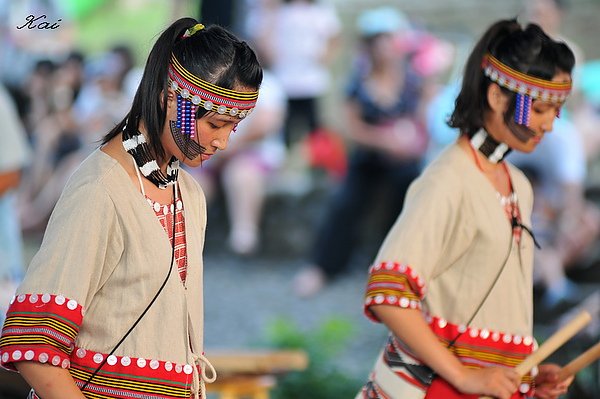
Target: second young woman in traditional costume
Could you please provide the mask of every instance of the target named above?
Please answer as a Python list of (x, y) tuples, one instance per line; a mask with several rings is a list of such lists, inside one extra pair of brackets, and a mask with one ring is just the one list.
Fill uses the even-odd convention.
[(530, 153), (550, 130), (570, 90), (574, 56), (566, 45), (552, 40), (535, 24), (523, 28), (514, 19), (494, 23), (477, 43), (468, 60), (462, 86), (449, 124), (461, 130), (460, 138), (439, 156), (410, 187), (402, 213), (385, 240), (369, 273), (365, 309), (369, 317), (386, 325), (391, 333), (368, 381), (358, 398), (449, 398), (451, 394), (489, 395), (502, 399), (532, 396), (548, 399), (565, 392), (567, 384), (556, 382), (557, 365), (542, 365), (537, 375), (529, 374), (521, 379), (512, 368), (535, 349), (533, 334), (532, 273), (535, 239), (530, 233), (530, 218), (533, 200), (531, 186), (522, 173), (502, 159), (509, 150)]

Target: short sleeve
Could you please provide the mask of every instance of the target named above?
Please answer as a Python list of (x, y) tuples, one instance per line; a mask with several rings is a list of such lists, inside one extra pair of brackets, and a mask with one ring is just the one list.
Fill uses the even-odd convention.
[(39, 252), (35, 255), (23, 281), (9, 307), (0, 339), (0, 365), (14, 370), (14, 362), (23, 360), (40, 362), (68, 368), (70, 354), (74, 347), (76, 337), (83, 321), (86, 308), (116, 264), (122, 252), (122, 239), (113, 202), (101, 184), (90, 183), (67, 186), (51, 217)]
[(373, 265), (370, 267), (365, 300), (365, 314), (374, 321), (379, 321), (370, 310), (371, 306), (384, 304), (406, 308), (421, 309), (421, 302), (426, 296), (428, 281), (444, 269), (446, 253), (451, 242), (456, 242), (457, 235), (465, 235), (465, 226), (459, 223), (461, 201), (460, 182), (446, 174), (432, 177), (421, 177), (410, 186), (402, 212), (385, 239)]

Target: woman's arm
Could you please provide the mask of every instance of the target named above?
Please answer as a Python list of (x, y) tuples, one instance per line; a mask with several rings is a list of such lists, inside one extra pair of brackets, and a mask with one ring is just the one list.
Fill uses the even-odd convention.
[(16, 362), (15, 366), (20, 373), (27, 382), (35, 391), (38, 396), (44, 399), (86, 399), (75, 383), (68, 370), (47, 364), (27, 361)]
[(509, 368), (492, 367), (474, 370), (465, 367), (448, 349), (444, 347), (428, 326), (420, 311), (416, 309), (408, 309), (385, 305), (373, 305), (370, 309), (391, 331), (398, 338), (409, 347), (414, 354), (440, 376), (460, 391), (464, 393), (490, 395), (502, 399), (508, 399), (519, 387), (520, 378), (517, 372)]

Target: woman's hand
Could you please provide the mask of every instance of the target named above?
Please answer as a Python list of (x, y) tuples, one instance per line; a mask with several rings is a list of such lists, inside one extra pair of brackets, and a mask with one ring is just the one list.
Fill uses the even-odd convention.
[(458, 380), (452, 383), (461, 393), (487, 395), (500, 399), (509, 399), (518, 389), (521, 378), (517, 372), (511, 368), (491, 367), (479, 369), (470, 369), (465, 367)]
[(475, 370), (465, 367), (456, 356), (443, 345), (429, 327), (419, 309), (407, 309), (386, 305), (375, 305), (370, 308), (377, 317), (401, 340), (405, 343), (422, 362), (430, 367), (441, 377), (461, 392), (471, 394), (486, 395), (501, 399), (509, 399), (512, 394), (518, 390), (521, 377), (513, 368), (493, 367)]
[(557, 364), (544, 364), (539, 366), (538, 365), (539, 372), (535, 379), (536, 386), (535, 397), (541, 399), (556, 399), (561, 395), (565, 394), (574, 377), (571, 376), (565, 380), (561, 381), (558, 380), (558, 375), (560, 368)]

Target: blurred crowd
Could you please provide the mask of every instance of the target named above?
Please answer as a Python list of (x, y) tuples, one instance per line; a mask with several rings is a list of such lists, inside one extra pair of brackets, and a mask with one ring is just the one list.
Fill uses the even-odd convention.
[[(380, 7), (362, 11), (351, 26), (344, 26), (333, 4), (316, 0), (245, 0), (244, 13), (215, 14), (215, 22), (226, 24), (254, 46), (266, 71), (256, 110), (233, 134), (229, 149), (193, 172), (210, 202), (222, 198), (229, 220), (228, 249), (239, 256), (261, 255), (261, 220), (269, 211), (268, 200), (277, 185), (312, 186), (317, 178), (325, 179), (329, 195), (323, 205), (325, 215), (313, 235), (314, 246), (306, 253), (306, 265), (298, 271), (292, 288), (299, 297), (314, 296), (345, 271), (355, 250), (360, 250), (361, 230), (374, 209), (385, 214), (377, 236), (382, 238), (400, 211), (407, 186), (442, 148), (459, 136), (444, 123), (451, 112), (459, 83), (453, 73), (464, 63), (456, 44), (404, 14), (400, 8)], [(15, 37), (15, 23), (3, 9), (0, 115), (0, 254), (1, 295), (9, 293), (23, 273), (21, 233), (42, 232), (67, 178), (98, 143), (99, 139), (123, 117), (135, 93), (140, 72), (129, 43), (118, 43), (101, 54), (89, 54), (73, 46), (72, 38), (55, 37), (71, 30), (66, 20), (62, 29), (42, 34), (65, 45), (50, 47), (31, 46)], [(535, 256), (536, 289), (542, 314), (557, 314), (582, 303), (600, 315), (600, 294), (583, 295), (577, 284), (582, 281), (600, 283), (600, 212), (595, 195), (599, 178), (588, 173), (600, 159), (600, 60), (587, 60), (582, 50), (561, 32), (561, 19), (568, 10), (563, 0), (524, 0), (525, 14), (519, 19), (537, 22), (551, 35), (565, 40), (577, 51), (576, 91), (549, 133), (533, 155), (512, 154), (509, 159), (527, 173), (535, 189), (534, 232), (543, 247)], [(350, 56), (340, 61), (343, 46), (352, 48)], [(306, 190), (299, 189), (293, 195), (304, 195)]]

